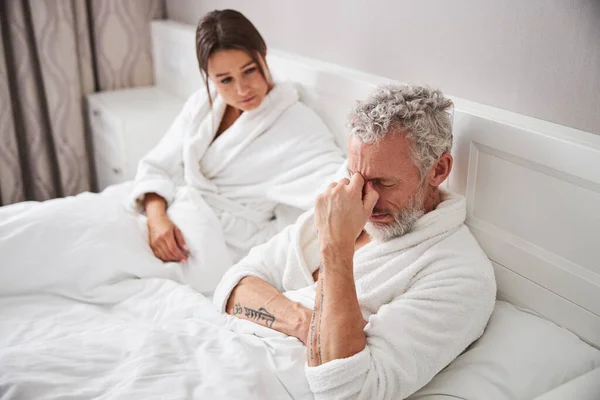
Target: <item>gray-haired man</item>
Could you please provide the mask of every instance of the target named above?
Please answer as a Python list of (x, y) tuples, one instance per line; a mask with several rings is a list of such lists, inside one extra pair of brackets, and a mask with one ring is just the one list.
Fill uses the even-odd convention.
[[(356, 105), (349, 118), (347, 177), (333, 183), (316, 200), (315, 208), (266, 244), (257, 248), (226, 274), (215, 292), (214, 301), (223, 311), (299, 338), (306, 346), (306, 376), (312, 392), (319, 399), (360, 398), (368, 399), (403, 398), (420, 388), (481, 335), (493, 308), (495, 295), (495, 282), (491, 264), (465, 225), (465, 199), (439, 188), (452, 170), (452, 126), (449, 112), (453, 103), (440, 92), (426, 87), (389, 85), (378, 87), (369, 99)], [(237, 312), (243, 309), (255, 312)]]

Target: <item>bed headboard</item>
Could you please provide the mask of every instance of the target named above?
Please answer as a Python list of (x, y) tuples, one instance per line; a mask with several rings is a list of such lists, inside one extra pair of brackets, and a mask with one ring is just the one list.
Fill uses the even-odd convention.
[[(468, 205), (467, 224), (493, 263), (498, 284), (498, 297), (519, 306), (523, 306), (572, 331), (589, 343), (600, 348), (600, 136), (453, 97), (455, 103), (454, 120), (454, 150), (455, 166), (446, 187), (466, 196)], [(376, 84), (393, 81), (372, 75), (271, 49), (268, 58), (268, 63), (276, 79), (287, 79), (297, 82), (303, 101), (317, 111), (335, 134), (341, 147), (345, 148), (345, 121), (347, 112), (355, 100), (365, 98)], [(201, 84), (194, 52), (194, 27), (167, 21), (155, 21), (152, 25), (157, 86), (185, 98)]]

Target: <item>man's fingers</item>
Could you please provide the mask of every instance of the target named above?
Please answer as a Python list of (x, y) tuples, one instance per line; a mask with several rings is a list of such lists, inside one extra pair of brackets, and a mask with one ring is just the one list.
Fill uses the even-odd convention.
[(189, 250), (187, 246), (186, 245), (185, 241), (181, 232), (178, 228), (175, 228), (175, 238), (178, 246), (183, 252), (186, 256), (189, 254)]
[(342, 178), (339, 182), (339, 183), (344, 185), (348, 185), (350, 184), (350, 180), (347, 178)]
[(362, 191), (363, 188), (365, 183), (364, 177), (359, 173), (354, 173), (351, 178), (349, 182), (349, 184), (353, 189)]
[(373, 185), (371, 182), (367, 182), (364, 189), (363, 203), (363, 207), (366, 214), (370, 215), (372, 213), (373, 209), (379, 198), (379, 194), (377, 192), (373, 187)]

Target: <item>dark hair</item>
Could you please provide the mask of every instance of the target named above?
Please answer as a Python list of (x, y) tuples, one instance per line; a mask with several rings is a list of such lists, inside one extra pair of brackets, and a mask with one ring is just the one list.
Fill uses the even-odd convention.
[(258, 54), (265, 60), (267, 47), (265, 41), (255, 27), (244, 15), (237, 11), (229, 9), (224, 10), (215, 10), (208, 13), (203, 17), (199, 21), (196, 32), (196, 50), (199, 67), (202, 73), (208, 96), (210, 105), (212, 106), (212, 99), (210, 95), (208, 84), (208, 62), (211, 55), (220, 50), (231, 50), (233, 49), (245, 51), (252, 59), (256, 63), (257, 67), (263, 78), (267, 79), (265, 72), (258, 58)]

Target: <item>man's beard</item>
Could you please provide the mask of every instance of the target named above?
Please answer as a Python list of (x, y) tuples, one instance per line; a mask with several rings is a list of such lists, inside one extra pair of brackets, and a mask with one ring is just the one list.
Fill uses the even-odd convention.
[[(394, 213), (387, 213), (393, 217), (394, 221), (385, 224), (368, 222), (365, 226), (365, 230), (373, 240), (380, 242), (384, 242), (403, 235), (411, 231), (418, 219), (425, 214), (424, 205), (424, 190), (420, 188), (416, 194), (410, 198), (407, 206)], [(377, 213), (376, 209), (373, 213)]]

